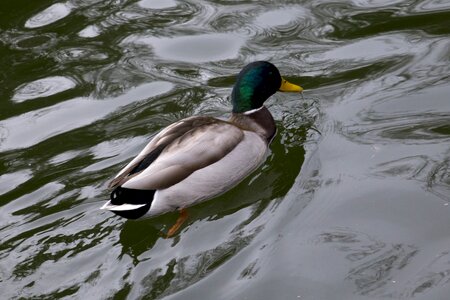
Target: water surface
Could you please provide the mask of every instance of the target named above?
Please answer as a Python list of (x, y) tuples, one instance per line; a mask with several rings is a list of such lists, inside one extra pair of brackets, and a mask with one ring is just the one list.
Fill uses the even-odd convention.
[[(438, 0), (410, 1), (219, 1), (103, 0), (33, 1), (15, 0), (0, 5), (0, 102), (0, 288), (5, 299), (444, 299), (450, 294), (450, 78), (450, 3)], [(181, 118), (199, 114), (227, 118), (230, 110), (229, 96), (236, 75), (245, 64), (257, 60), (271, 60), (288, 80), (305, 86), (304, 96), (278, 93), (267, 102), (279, 129), (265, 164), (229, 193), (190, 209), (190, 217), (176, 237), (166, 239), (163, 234), (177, 220), (174, 212), (146, 221), (127, 221), (98, 209), (110, 195), (106, 184), (160, 129)]]

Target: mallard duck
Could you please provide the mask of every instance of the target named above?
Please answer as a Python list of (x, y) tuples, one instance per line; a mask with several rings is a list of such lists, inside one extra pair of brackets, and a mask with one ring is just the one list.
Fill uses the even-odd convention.
[(170, 211), (181, 210), (181, 215), (176, 224), (169, 231), (169, 235), (177, 230), (186, 218), (185, 208), (219, 195), (229, 190), (245, 178), (264, 162), (270, 144), (276, 132), (276, 126), (270, 111), (262, 104), (277, 91), (288, 92), (302, 92), (302, 87), (293, 84), (282, 78), (278, 69), (271, 63), (264, 61), (257, 61), (249, 64), (242, 69), (232, 90), (231, 99), (233, 107), (230, 119), (223, 120), (207, 116), (194, 116), (183, 119), (170, 125), (157, 134), (137, 156), (116, 175), (109, 185), (113, 190), (109, 201), (101, 207), (123, 217), (130, 219), (156, 216)]

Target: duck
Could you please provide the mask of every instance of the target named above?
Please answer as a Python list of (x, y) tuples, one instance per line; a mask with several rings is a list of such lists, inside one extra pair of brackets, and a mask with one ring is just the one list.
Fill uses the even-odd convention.
[(127, 219), (136, 219), (153, 217), (172, 211), (180, 211), (180, 215), (176, 222), (169, 230), (167, 236), (173, 236), (187, 218), (187, 208), (191, 206), (216, 197), (231, 189), (257, 169), (266, 159), (270, 145), (276, 133), (276, 125), (273, 117), (264, 102), (276, 92), (302, 92), (303, 88), (284, 79), (276, 66), (267, 61), (256, 61), (245, 66), (240, 72), (231, 93), (232, 112), (228, 121), (208, 116), (192, 116), (178, 121), (168, 126), (155, 135), (137, 156), (133, 159), (109, 182), (108, 187), (112, 190), (109, 200), (101, 208)]

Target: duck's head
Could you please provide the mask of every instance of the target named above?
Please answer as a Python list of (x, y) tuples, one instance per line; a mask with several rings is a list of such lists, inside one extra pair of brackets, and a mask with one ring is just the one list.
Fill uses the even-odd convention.
[(264, 102), (272, 95), (278, 91), (287, 92), (302, 92), (303, 88), (297, 85), (290, 83), (282, 78), (278, 69), (272, 64), (266, 61), (257, 61), (249, 64), (242, 69), (238, 76), (231, 95), (233, 107), (233, 113), (242, 113), (262, 107)]

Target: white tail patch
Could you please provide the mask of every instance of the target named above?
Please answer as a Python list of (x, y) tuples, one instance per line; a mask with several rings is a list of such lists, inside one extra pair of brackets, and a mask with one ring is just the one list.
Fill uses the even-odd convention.
[(103, 205), (100, 209), (108, 210), (113, 211), (126, 211), (133, 210), (137, 209), (146, 205), (147, 204), (127, 204), (117, 205), (111, 204), (111, 201), (109, 201)]

